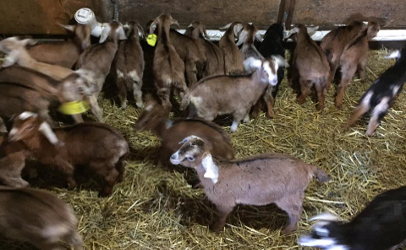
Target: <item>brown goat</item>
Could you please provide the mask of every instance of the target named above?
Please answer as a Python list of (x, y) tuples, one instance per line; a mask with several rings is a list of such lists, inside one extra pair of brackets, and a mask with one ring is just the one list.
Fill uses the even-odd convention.
[(190, 36), (198, 40), (199, 45), (203, 52), (206, 57), (206, 61), (202, 73), (202, 78), (217, 75), (224, 75), (224, 57), (221, 49), (216, 45), (210, 41), (209, 42), (209, 37), (206, 31), (206, 27), (201, 23), (196, 21), (191, 23), (191, 24), (186, 30), (185, 35)]
[(83, 250), (83, 243), (81, 238), (77, 231), (77, 220), (71, 208), (65, 203), (52, 194), (38, 190), (25, 188), (21, 189), (0, 188), (0, 215), (2, 219), (0, 221), (0, 235), (4, 236), (7, 238), (28, 242), (32, 244), (40, 250), (50, 250), (63, 249), (64, 244), (60, 241), (64, 241), (75, 250)]
[(260, 206), (274, 203), (289, 214), (289, 224), (283, 229), (284, 233), (289, 233), (295, 230), (302, 211), (302, 205), (304, 197), (304, 191), (311, 180), (315, 175), (320, 182), (328, 181), (328, 177), (324, 171), (314, 166), (305, 163), (291, 156), (282, 154), (265, 154), (249, 158), (234, 160), (224, 160), (211, 155), (210, 149), (202, 139), (195, 136), (185, 138), (181, 142), (182, 146), (177, 152), (172, 155), (170, 159), (172, 164), (176, 165), (180, 164), (186, 167), (195, 169), (207, 196), (210, 201), (215, 204), (219, 214), (219, 221), (213, 225), (213, 231), (219, 231), (223, 229), (227, 218), (235, 206), (239, 204)]
[(182, 100), (184, 94), (188, 89), (185, 82), (185, 66), (183, 61), (178, 54), (175, 48), (171, 42), (170, 30), (170, 26), (174, 24), (178, 25), (177, 21), (167, 14), (162, 14), (154, 20), (150, 26), (150, 34), (153, 34), (156, 28), (158, 29), (157, 45), (156, 45), (153, 63), (153, 69), (155, 84), (157, 91), (157, 93), (162, 103), (165, 108), (171, 108), (170, 96), (172, 88), (179, 92), (180, 97)]
[(49, 125), (33, 113), (28, 112), (24, 112), (15, 119), (12, 129), (9, 134), (9, 141), (17, 141), (21, 140), (35, 159), (46, 165), (54, 166), (65, 174), (68, 183), (68, 187), (75, 187), (76, 185), (73, 174), (76, 166), (88, 166), (99, 175), (104, 178), (105, 183), (100, 195), (103, 196), (111, 194), (115, 183), (122, 180), (124, 171), (123, 158), (130, 151), (127, 143), (120, 133), (108, 125), (97, 123), (82, 123), (71, 126), (56, 128), (52, 130)]
[(340, 64), (340, 58), (344, 49), (348, 42), (352, 40), (365, 26), (362, 22), (355, 21), (346, 26), (342, 27), (338, 27), (332, 30), (325, 36), (323, 38), (320, 44), (320, 46), (324, 51), (327, 57), (329, 63), (330, 69), (329, 76), (327, 80), (327, 91), (328, 91), (332, 81)]
[(124, 26), (128, 27), (128, 39), (120, 43), (113, 65), (116, 82), (119, 93), (118, 95), (121, 102), (121, 107), (125, 109), (127, 101), (127, 92), (132, 91), (137, 107), (141, 108), (143, 107), (142, 96), (142, 90), (141, 92), (144, 67), (144, 57), (142, 48), (139, 40), (139, 36), (143, 37), (143, 29), (139, 24), (133, 21), (130, 21)]
[(230, 130), (235, 132), (241, 120), (248, 121), (249, 117), (249, 112), (252, 107), (258, 100), (262, 96), (268, 85), (277, 85), (277, 71), (278, 67), (286, 63), (278, 57), (275, 58), (262, 61), (260, 60), (253, 60), (252, 65), (258, 69), (250, 75), (234, 76), (215, 76), (203, 79), (193, 88), (187, 93), (182, 102), (181, 109), (184, 110), (191, 102), (190, 109), (192, 112), (196, 111), (196, 114), (190, 114), (189, 117), (194, 115), (208, 121), (213, 121), (218, 115), (233, 114), (234, 120)]
[(227, 29), (224, 34), (222, 38), (220, 39), (219, 46), (223, 53), (224, 57), (224, 69), (226, 75), (238, 75), (244, 72), (243, 60), (243, 56), (238, 47), (235, 43), (235, 37), (239, 37), (240, 33), (243, 29), (243, 25), (239, 22), (235, 22), (227, 25), (222, 28)]
[(370, 22), (367, 27), (366, 27), (353, 38), (345, 47), (340, 58), (341, 77), (341, 81), (337, 87), (337, 92), (336, 96), (335, 105), (339, 108), (341, 108), (345, 91), (352, 79), (356, 72), (358, 71), (360, 77), (363, 81), (365, 78), (365, 71), (367, 60), (367, 53), (369, 48), (368, 41), (372, 39), (379, 32), (380, 26), (379, 24), (374, 22)]
[(179, 141), (188, 136), (196, 135), (202, 138), (207, 144), (213, 154), (224, 159), (234, 159), (234, 150), (231, 141), (221, 127), (213, 123), (198, 119), (183, 119), (169, 120), (169, 110), (165, 109), (154, 100), (150, 99), (147, 103), (136, 124), (136, 129), (141, 130), (151, 130), (163, 141), (159, 151), (161, 164), (169, 161), (169, 157), (180, 148)]
[(90, 37), (91, 29), (89, 25), (78, 24), (76, 25), (60, 25), (65, 28), (65, 29), (74, 33), (74, 37), (72, 41), (52, 42), (48, 42), (35, 45), (29, 48), (28, 51), (32, 58), (40, 62), (59, 65), (71, 69), (77, 61), (80, 55), (85, 49), (91, 45)]
[(324, 109), (328, 74), (329, 74), (329, 65), (324, 51), (311, 39), (305, 26), (300, 24), (293, 28), (293, 33), (297, 33), (297, 44), (294, 52), (292, 65), (293, 77), (290, 81), (299, 81), (301, 89), (301, 95), (297, 97), (298, 104), (303, 104), (311, 92), (311, 88), (314, 86), (317, 92), (318, 100), (317, 110), (321, 110)]

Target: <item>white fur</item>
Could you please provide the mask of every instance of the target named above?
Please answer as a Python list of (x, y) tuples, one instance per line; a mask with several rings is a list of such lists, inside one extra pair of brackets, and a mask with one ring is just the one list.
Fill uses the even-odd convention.
[(334, 239), (330, 238), (325, 238), (315, 239), (310, 236), (308, 236), (306, 235), (299, 238), (298, 243), (299, 244), (303, 246), (316, 247), (324, 248), (329, 247), (336, 245), (336, 241)]
[(173, 121), (169, 120), (167, 121), (166, 121), (165, 125), (166, 129), (168, 129), (172, 127), (173, 125)]
[(123, 72), (120, 71), (120, 70), (117, 70), (116, 74), (117, 72), (117, 75), (118, 78), (123, 78), (124, 76)]
[(37, 117), (37, 114), (27, 111), (24, 112), (19, 115), (19, 119), (24, 120), (25, 120), (31, 117), (35, 117), (33, 118)]
[(319, 220), (326, 221), (340, 221), (340, 218), (338, 216), (328, 213), (323, 213), (318, 215), (308, 220), (311, 221)]
[(131, 79), (136, 82), (140, 81), (140, 76), (139, 78), (138, 74), (136, 70), (132, 70), (134, 71), (131, 71), (128, 73)]
[(238, 126), (238, 122), (234, 121), (233, 122), (231, 127), (231, 131), (234, 132), (236, 131)]
[(190, 99), (190, 101), (196, 108), (199, 107), (200, 103), (202, 102), (202, 98), (201, 97), (197, 97), (191, 96)]
[(179, 163), (182, 162), (178, 159), (179, 157), (179, 153), (177, 150), (170, 158), (170, 162), (175, 165), (181, 164)]
[(148, 105), (145, 109), (145, 111), (150, 111), (153, 107), (153, 105), (149, 104), (151, 105)]
[(103, 23), (103, 27), (99, 42), (99, 43), (103, 43), (108, 37), (110, 34), (111, 29), (110, 25), (106, 24), (108, 25), (104, 25)]
[(400, 58), (401, 56), (400, 51), (398, 50), (392, 52), (390, 52), (392, 53), (387, 56), (385, 56), (385, 59), (387, 59)]
[(276, 72), (279, 66), (275, 65), (275, 72), (276, 73), (272, 72), (269, 61), (265, 61), (263, 64), (263, 68), (268, 72), (268, 83), (272, 86), (276, 86), (278, 81)]
[(373, 91), (370, 91), (364, 98), (362, 101), (362, 105), (363, 104), (367, 106), (369, 106), (371, 98), (373, 95)]
[(18, 131), (18, 129), (16, 128), (15, 128), (11, 129), (11, 131), (9, 132), (9, 136), (14, 136)]
[(382, 98), (381, 102), (375, 107), (372, 113), (372, 116), (377, 116), (381, 113), (386, 111), (389, 107), (389, 97), (385, 97), (383, 98)]
[(289, 67), (289, 64), (288, 63), (282, 56), (278, 55), (272, 55), (271, 57), (279, 67)]
[(52, 239), (56, 240), (57, 242), (62, 235), (66, 235), (69, 231), (69, 227), (65, 226), (61, 223), (60, 225), (47, 226), (44, 230), (41, 231), (41, 235), (45, 238), (53, 240)]
[(393, 86), (393, 89), (392, 89), (394, 97), (396, 95), (400, 87), (401, 86)]
[(215, 185), (218, 181), (219, 171), (218, 173), (218, 168), (213, 161), (211, 154), (207, 154), (202, 160), (202, 164), (206, 171), (204, 175), (204, 177), (212, 180)]
[(186, 137), (180, 142), (179, 143), (179, 144), (183, 144), (191, 140), (191, 139), (195, 139), (202, 140), (200, 137), (193, 135)]
[(60, 142), (56, 135), (53, 131), (50, 126), (47, 122), (44, 122), (40, 125), (39, 130), (51, 143), (55, 145), (60, 143)]

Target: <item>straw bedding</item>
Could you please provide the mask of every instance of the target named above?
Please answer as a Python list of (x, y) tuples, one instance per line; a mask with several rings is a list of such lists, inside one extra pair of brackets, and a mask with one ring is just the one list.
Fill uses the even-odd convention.
[[(310, 226), (308, 219), (312, 216), (325, 211), (334, 213), (347, 220), (356, 215), (376, 195), (385, 190), (395, 188), (406, 184), (406, 154), (405, 137), (406, 97), (402, 94), (386, 116), (372, 138), (365, 136), (367, 117), (358, 122), (355, 127), (345, 130), (342, 125), (350, 115), (358, 100), (373, 81), (395, 61), (382, 59), (387, 51), (369, 51), (367, 71), (368, 80), (364, 82), (354, 79), (345, 96), (343, 110), (334, 108), (333, 87), (326, 99), (326, 109), (322, 112), (317, 112), (314, 103), (309, 99), (302, 107), (295, 102), (295, 95), (284, 79), (276, 102), (274, 119), (268, 119), (263, 115), (247, 124), (242, 124), (234, 134), (230, 134), (229, 126), (223, 127), (230, 135), (237, 153), (237, 158), (268, 152), (278, 152), (292, 155), (306, 162), (320, 167), (328, 173), (331, 179), (326, 185), (313, 180), (307, 189), (302, 216), (296, 233), (288, 236), (282, 235), (280, 231), (287, 219), (287, 215), (273, 205), (261, 207), (238, 206), (229, 218), (224, 232), (216, 234), (209, 231), (208, 226), (215, 217), (215, 209), (205, 196), (203, 190), (191, 188), (184, 178), (185, 174), (174, 171), (168, 167), (160, 167), (155, 164), (160, 140), (150, 132), (136, 132), (132, 127), (140, 113), (132, 104), (123, 111), (110, 100), (102, 99), (101, 104), (104, 110), (105, 121), (122, 132), (131, 145), (131, 154), (126, 167), (125, 180), (116, 186), (114, 194), (107, 198), (97, 198), (98, 179), (82, 177), (82, 186), (74, 190), (67, 190), (57, 182), (64, 183), (56, 172), (49, 177), (48, 170), (40, 171), (41, 178), (32, 181), (34, 187), (42, 187), (47, 183), (50, 190), (72, 206), (79, 221), (79, 231), (85, 243), (85, 249), (290, 249), (302, 249), (296, 243), (298, 236), (308, 231)], [(29, 245), (8, 241), (0, 241), (0, 249), (34, 249)], [(188, 177), (194, 174), (188, 171)], [(79, 173), (85, 175), (90, 173)]]

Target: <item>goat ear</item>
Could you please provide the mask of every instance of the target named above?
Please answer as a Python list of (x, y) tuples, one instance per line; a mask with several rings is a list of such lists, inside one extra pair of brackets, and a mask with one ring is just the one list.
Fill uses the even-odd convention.
[(307, 30), (308, 34), (310, 37), (314, 35), (319, 28), (319, 26), (316, 26), (312, 27), (307, 27)]
[(236, 38), (243, 29), (244, 28), (242, 24), (240, 23), (236, 23), (233, 28), (234, 36), (235, 34)]
[(274, 61), (279, 67), (289, 67), (289, 64), (288, 63), (282, 56), (278, 55), (272, 55), (271, 57)]
[(39, 130), (52, 144), (56, 145), (60, 145), (61, 143), (54, 132), (53, 131), (50, 126), (47, 122), (44, 122), (40, 125)]
[(149, 29), (150, 29), (149, 33), (151, 34), (155, 34), (154, 33), (158, 25), (157, 21), (155, 19), (150, 25)]
[(105, 25), (103, 29), (100, 37), (99, 43), (101, 43), (105, 42), (105, 41), (108, 37), (110, 34), (111, 29), (110, 25)]
[(385, 59), (391, 59), (395, 58), (397, 59), (401, 57), (400, 51), (398, 50), (392, 52), (390, 52), (392, 53), (387, 56), (385, 56)]
[(262, 64), (262, 61), (254, 58), (252, 57), (249, 58), (244, 61), (245, 64), (247, 64), (248, 68), (254, 69), (258, 69), (261, 68)]
[(248, 34), (249, 33), (245, 30), (242, 30), (239, 35), (238, 39), (238, 43), (237, 41), (236, 45), (239, 46), (245, 42), (247, 38)]
[(58, 25), (69, 31), (74, 32), (76, 27), (76, 25), (65, 25), (58, 23)]
[(213, 161), (211, 154), (206, 154), (206, 156), (204, 156), (202, 160), (202, 164), (205, 170), (205, 172), (204, 177), (212, 180), (214, 184), (218, 182), (219, 173), (219, 169), (218, 168)]
[(118, 26), (120, 27), (115, 31), (118, 33), (118, 39), (121, 40), (126, 40), (127, 38), (125, 34), (124, 30), (122, 26)]

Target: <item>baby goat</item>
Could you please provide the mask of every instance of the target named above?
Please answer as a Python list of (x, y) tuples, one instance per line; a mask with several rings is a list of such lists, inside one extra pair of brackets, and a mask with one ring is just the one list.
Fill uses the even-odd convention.
[(122, 180), (124, 171), (123, 158), (129, 151), (129, 147), (127, 143), (120, 133), (108, 125), (97, 123), (82, 123), (71, 126), (51, 129), (48, 123), (45, 122), (35, 114), (30, 112), (24, 112), (15, 119), (12, 129), (9, 134), (9, 141), (22, 141), (26, 146), (34, 158), (46, 165), (54, 166), (59, 169), (65, 174), (68, 185), (70, 188), (77, 186), (73, 175), (76, 166), (88, 166), (99, 175), (104, 178), (105, 183), (100, 195), (103, 196), (111, 194), (115, 183)]
[(181, 107), (182, 111), (191, 103), (191, 110), (196, 111), (196, 114), (190, 114), (190, 116), (195, 115), (205, 120), (210, 121), (214, 120), (218, 115), (233, 114), (234, 120), (230, 130), (234, 132), (242, 120), (247, 121), (249, 118), (249, 112), (253, 106), (263, 94), (268, 85), (275, 86), (278, 81), (276, 73), (279, 67), (285, 65), (285, 61), (276, 56), (272, 59), (264, 60), (251, 60), (252, 66), (258, 69), (250, 75), (234, 76), (224, 75), (226, 76), (214, 76), (203, 79), (185, 95)]
[(137, 107), (141, 108), (143, 107), (142, 96), (142, 90), (141, 92), (144, 67), (144, 58), (143, 51), (140, 44), (139, 37), (143, 37), (144, 32), (141, 26), (137, 22), (131, 21), (124, 26), (128, 27), (128, 39), (120, 43), (113, 65), (115, 71), (116, 83), (118, 87), (119, 93), (118, 95), (121, 102), (121, 107), (125, 109), (127, 101), (127, 92), (132, 91)]
[(372, 112), (367, 131), (367, 135), (372, 135), (395, 100), (402, 90), (403, 86), (406, 81), (406, 46), (401, 51), (397, 51), (391, 54), (388, 58), (397, 58), (396, 63), (384, 72), (378, 79), (374, 81), (372, 85), (361, 98), (357, 106), (347, 124), (349, 126), (353, 125), (361, 116), (370, 110), (372, 110)]
[(346, 45), (340, 58), (341, 76), (341, 80), (337, 88), (337, 92), (336, 96), (335, 105), (339, 108), (341, 108), (344, 95), (346, 89), (350, 83), (354, 75), (358, 71), (360, 77), (363, 81), (365, 78), (365, 71), (367, 60), (368, 45), (368, 41), (375, 37), (379, 31), (380, 25), (374, 22), (370, 22), (366, 28), (356, 36)]
[(190, 136), (181, 141), (182, 147), (172, 155), (170, 159), (172, 164), (176, 165), (180, 164), (186, 167), (192, 168), (196, 170), (202, 185), (209, 200), (216, 205), (220, 217), (218, 222), (214, 225), (213, 230), (218, 231), (223, 229), (228, 216), (235, 206), (239, 204), (252, 205), (265, 205), (274, 203), (289, 214), (289, 223), (284, 229), (284, 233), (289, 233), (295, 230), (302, 211), (302, 206), (305, 190), (314, 175), (323, 183), (329, 179), (324, 171), (314, 166), (305, 163), (288, 155), (278, 154), (265, 154), (250, 158), (235, 160), (224, 160), (211, 155), (210, 150), (205, 141), (198, 137), (194, 136)]
[(77, 220), (71, 208), (64, 202), (59, 199), (54, 195), (46, 192), (27, 188), (20, 189), (0, 188), (0, 235), (11, 239), (23, 241), (31, 243), (40, 250), (49, 250), (64, 249), (64, 244), (60, 241), (64, 241), (75, 250), (83, 250), (83, 243), (81, 238), (77, 231)]
[(319, 221), (312, 226), (312, 231), (310, 235), (300, 237), (298, 243), (303, 246), (316, 247), (323, 249), (352, 250), (393, 250), (397, 249), (398, 245), (406, 241), (406, 186), (396, 189), (387, 191), (375, 197), (365, 209), (348, 223), (341, 222), (338, 217), (327, 213), (318, 215), (310, 220)]
[(164, 108), (154, 100), (150, 99), (147, 103), (136, 124), (136, 128), (140, 130), (151, 130), (163, 141), (159, 151), (161, 164), (169, 161), (169, 157), (180, 148), (179, 141), (188, 136), (196, 135), (202, 138), (207, 144), (213, 154), (225, 159), (234, 159), (234, 150), (231, 141), (223, 129), (214, 123), (198, 119), (181, 119), (171, 120), (168, 118), (169, 114), (169, 110)]

